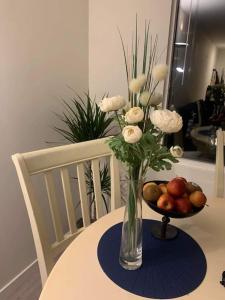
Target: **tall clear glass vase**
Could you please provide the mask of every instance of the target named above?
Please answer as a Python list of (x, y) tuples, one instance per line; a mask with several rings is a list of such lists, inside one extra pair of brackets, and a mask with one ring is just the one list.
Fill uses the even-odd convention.
[(130, 270), (135, 270), (139, 268), (142, 264), (142, 190), (143, 182), (142, 178), (139, 178), (139, 175), (133, 176), (133, 170), (130, 170), (128, 184), (127, 202), (126, 203), (123, 223), (122, 230), (119, 261), (120, 265), (125, 269)]

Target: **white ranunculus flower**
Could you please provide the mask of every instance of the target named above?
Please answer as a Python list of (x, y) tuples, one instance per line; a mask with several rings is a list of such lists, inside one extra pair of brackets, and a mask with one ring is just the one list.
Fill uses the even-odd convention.
[(165, 64), (160, 64), (158, 65), (157, 65), (153, 68), (152, 73), (153, 78), (157, 81), (161, 81), (165, 79), (168, 73), (168, 66)]
[(150, 96), (150, 92), (148, 91), (143, 91), (140, 96), (139, 99), (139, 100), (142, 105), (143, 106), (147, 106)]
[(170, 148), (170, 152), (172, 155), (173, 156), (176, 158), (180, 158), (182, 157), (184, 152), (183, 153), (183, 149), (179, 146), (173, 146)]
[(130, 108), (128, 112), (125, 115), (125, 121), (130, 124), (134, 124), (142, 121), (144, 117), (144, 113), (142, 109), (139, 107), (134, 107)]
[(141, 129), (137, 126), (127, 125), (129, 126), (125, 126), (122, 131), (122, 134), (124, 138), (125, 142), (133, 144), (138, 142), (141, 138), (142, 137), (142, 133)]
[(149, 103), (151, 105), (156, 105), (156, 106), (160, 104), (161, 103), (162, 103), (163, 98), (162, 94), (158, 93), (154, 93), (151, 97)]
[(142, 74), (140, 75), (136, 78), (132, 79), (129, 83), (129, 88), (131, 92), (136, 93), (140, 92), (141, 88), (143, 87), (147, 80), (147, 78), (145, 74)]
[(162, 132), (169, 133), (174, 133), (179, 131), (182, 127), (183, 123), (182, 118), (179, 114), (174, 111), (172, 111), (165, 109), (161, 109), (163, 110), (155, 110), (150, 113), (150, 119), (154, 126), (158, 127)]
[(105, 112), (116, 111), (120, 109), (126, 105), (126, 100), (121, 96), (116, 96), (109, 98), (105, 98), (102, 100), (101, 100), (99, 104), (98, 104), (101, 110), (101, 111)]

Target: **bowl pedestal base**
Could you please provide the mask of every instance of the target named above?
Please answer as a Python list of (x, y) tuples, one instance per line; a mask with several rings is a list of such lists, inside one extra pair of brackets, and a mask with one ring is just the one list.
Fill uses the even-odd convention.
[(178, 232), (178, 230), (175, 226), (167, 224), (170, 222), (170, 218), (166, 216), (163, 216), (162, 221), (162, 222), (156, 225), (151, 228), (151, 232), (154, 237), (158, 239), (164, 240), (168, 240), (173, 239), (177, 236)]

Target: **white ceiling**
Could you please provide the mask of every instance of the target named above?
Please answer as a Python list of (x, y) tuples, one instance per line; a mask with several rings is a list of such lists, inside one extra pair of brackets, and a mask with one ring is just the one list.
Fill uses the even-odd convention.
[(192, 4), (192, 10), (197, 9), (197, 17), (199, 24), (204, 31), (212, 41), (214, 43), (219, 47), (225, 47), (225, 0), (181, 0), (181, 6), (184, 11), (189, 12)]
[(190, 7), (190, 5), (194, 6), (196, 5), (200, 7), (200, 11), (201, 13), (205, 13), (213, 11), (218, 11), (224, 8), (225, 4), (225, 0), (180, 0), (180, 4), (182, 8), (186, 11), (188, 11)]

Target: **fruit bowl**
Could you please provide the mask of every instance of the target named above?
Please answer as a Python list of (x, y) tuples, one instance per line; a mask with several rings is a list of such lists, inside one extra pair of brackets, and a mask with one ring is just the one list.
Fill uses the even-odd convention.
[[(155, 203), (148, 201), (146, 201), (144, 200), (147, 205), (153, 210), (158, 213), (167, 217), (174, 218), (184, 218), (191, 217), (195, 215), (201, 211), (204, 207), (205, 206), (199, 207), (201, 208), (194, 207), (191, 209), (193, 210), (187, 213), (183, 213), (175, 211), (167, 211), (158, 207)], [(157, 184), (165, 183), (166, 184), (169, 182), (167, 181), (159, 181), (155, 180), (157, 181), (153, 181)], [(145, 182), (144, 185), (147, 183), (149, 182)]]
[[(191, 217), (199, 213), (205, 206), (206, 198), (204, 204), (199, 207), (193, 206), (195, 205), (189, 203), (189, 207), (186, 212), (177, 210), (180, 206), (178, 202), (182, 201), (188, 201), (182, 198), (176, 200), (172, 199), (171, 201), (174, 202), (172, 209), (164, 209), (160, 207), (159, 202), (161, 199), (163, 194), (168, 196), (164, 197), (164, 204), (165, 202), (165, 198), (169, 196), (168, 191), (169, 190), (168, 181), (154, 181), (149, 181), (144, 183), (143, 190), (143, 198), (145, 202), (151, 209), (160, 214), (163, 215), (162, 222), (158, 224), (151, 228), (151, 232), (153, 236), (159, 239), (164, 240), (174, 239), (178, 235), (178, 230), (175, 226), (169, 225), (170, 218), (184, 218)], [(146, 200), (144, 196), (144, 187), (146, 184), (157, 186), (158, 190), (160, 184), (166, 184), (166, 192), (162, 194), (162, 190), (160, 193), (158, 196), (155, 190), (155, 194), (151, 194), (151, 197), (156, 197), (154, 201)], [(185, 182), (184, 188), (187, 192), (187, 181), (184, 178)], [(198, 185), (195, 186), (199, 188), (198, 191), (201, 191), (201, 189)], [(174, 205), (175, 201), (178, 207)], [(167, 205), (169, 201), (170, 202), (167, 198)], [(201, 192), (200, 194), (205, 195)], [(152, 186), (150, 188), (152, 191)]]

